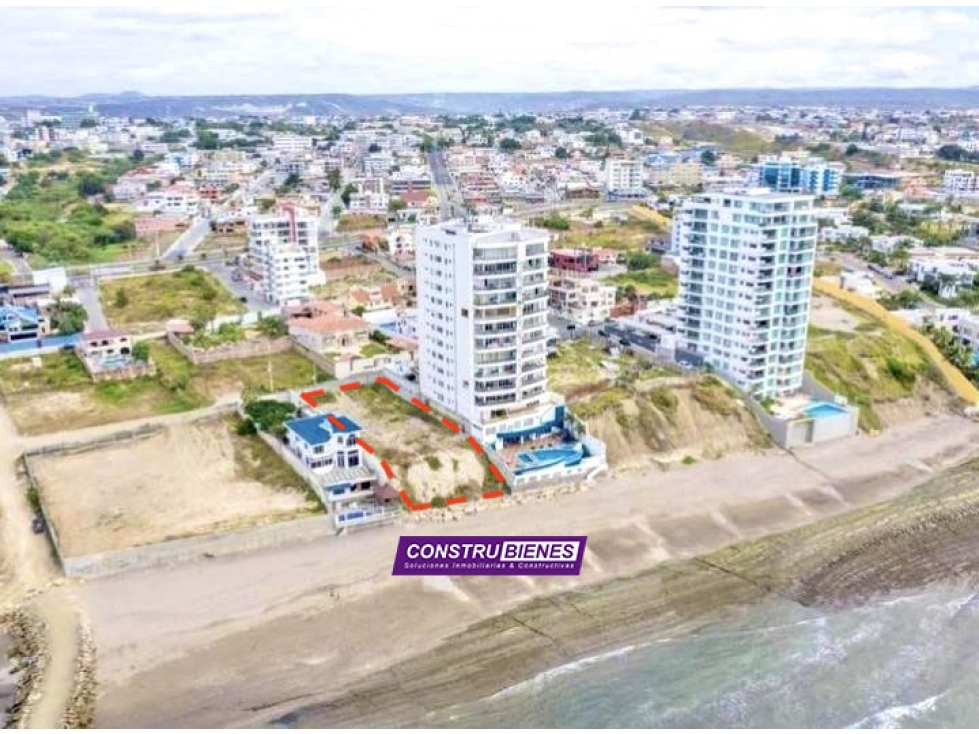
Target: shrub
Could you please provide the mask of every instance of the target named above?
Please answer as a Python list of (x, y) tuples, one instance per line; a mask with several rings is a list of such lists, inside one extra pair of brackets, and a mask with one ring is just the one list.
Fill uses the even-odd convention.
[(248, 403), (245, 407), (245, 412), (258, 429), (266, 431), (280, 437), (285, 433), (284, 423), (294, 417), (296, 413), (296, 409), (291, 403), (273, 400), (256, 400)]
[(150, 353), (148, 342), (142, 341), (134, 343), (132, 350), (132, 357), (138, 361), (145, 362), (149, 361)]
[(246, 418), (241, 418), (236, 422), (235, 431), (237, 435), (242, 436), (253, 435), (257, 433), (257, 429), (253, 421), (249, 418), (245, 417)]
[(675, 395), (666, 388), (662, 387), (657, 387), (650, 391), (648, 395), (651, 402), (657, 407), (666, 412), (673, 412), (678, 405), (678, 401)]
[(917, 374), (913, 367), (894, 355), (888, 355), (885, 359), (885, 363), (888, 374), (903, 387), (908, 390), (913, 388), (917, 379)]
[(424, 458), (430, 469), (434, 471), (440, 470), (442, 466), (440, 459), (437, 456), (431, 455)]
[(447, 508), (447, 503), (446, 499), (440, 495), (435, 497), (431, 501), (431, 506), (434, 508)]

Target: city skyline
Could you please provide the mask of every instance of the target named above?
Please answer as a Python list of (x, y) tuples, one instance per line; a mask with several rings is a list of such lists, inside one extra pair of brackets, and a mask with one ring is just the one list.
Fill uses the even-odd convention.
[(475, 4), (442, 5), (423, 15), (394, 6), (241, 10), (218, 7), (203, 12), (186, 5), (163, 8), (3, 8), (0, 15), (7, 39), (0, 53), (0, 96), (33, 94), (67, 96), (135, 90), (154, 95), (343, 93), (362, 94), (658, 89), (893, 87), (959, 87), (979, 84), (979, 61), (969, 57), (969, 41), (979, 30), (979, 13), (975, 9), (893, 7), (813, 9), (809, 8), (657, 7), (620, 2), (605, 6), (602, 14), (562, 6), (559, 34), (555, 9), (501, 2), (490, 13)]

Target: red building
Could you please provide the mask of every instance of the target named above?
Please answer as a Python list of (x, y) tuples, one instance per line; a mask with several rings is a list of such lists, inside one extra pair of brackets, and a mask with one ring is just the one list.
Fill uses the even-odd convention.
[(599, 269), (600, 261), (598, 253), (590, 249), (554, 249), (549, 252), (549, 267), (553, 269), (580, 272), (593, 272)]

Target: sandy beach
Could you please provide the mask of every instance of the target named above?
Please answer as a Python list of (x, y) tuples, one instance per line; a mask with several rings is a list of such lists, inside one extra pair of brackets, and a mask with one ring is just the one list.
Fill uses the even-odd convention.
[[(581, 654), (621, 642), (629, 627), (616, 613), (638, 620), (656, 620), (655, 605), (686, 597), (684, 624), (696, 626), (705, 602), (748, 603), (769, 591), (705, 564), (681, 561), (793, 528), (814, 528), (814, 522), (893, 498), (969, 458), (979, 437), (979, 424), (948, 416), (790, 454), (777, 451), (735, 456), (666, 473), (628, 474), (601, 480), (592, 488), (543, 500), (529, 498), (441, 523), (412, 524), (94, 581), (81, 587), (99, 650), (100, 695), (96, 723), (101, 726), (228, 726), (308, 720), (315, 725), (410, 722), (444, 703), (451, 687), (472, 697), (497, 690)], [(589, 548), (581, 578), (394, 578), (389, 574), (399, 534), (587, 534)], [(541, 634), (525, 612), (513, 611), (533, 599), (530, 609), (585, 610), (563, 635)], [(605, 584), (604, 591), (567, 595), (586, 584)], [(409, 695), (416, 677), (432, 699)], [(445, 665), (446, 649), (472, 651)], [(477, 654), (480, 644), (494, 653), (491, 662)], [(679, 586), (662, 586), (672, 576), (683, 580)], [(587, 614), (587, 604), (595, 604), (601, 615)], [(663, 610), (672, 620), (678, 612), (667, 605)]]

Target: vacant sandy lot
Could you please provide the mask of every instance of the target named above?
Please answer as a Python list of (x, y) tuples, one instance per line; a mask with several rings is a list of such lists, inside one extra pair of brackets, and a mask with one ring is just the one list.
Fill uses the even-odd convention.
[(398, 489), (406, 489), (418, 503), (436, 498), (479, 494), (489, 480), (496, 486), (483, 461), (465, 441), (436, 420), (424, 418), (419, 410), (381, 387), (367, 386), (352, 393), (334, 395), (334, 401), (320, 405), (336, 409), (352, 416), (364, 429), (364, 439), (375, 448), (377, 457), (388, 461), (395, 473), (394, 486)]
[(315, 511), (299, 478), (257, 438), (235, 436), (222, 418), (193, 424), (173, 426), (151, 436), (105, 448), (64, 455), (37, 457), (33, 462), (40, 493), (60, 539), (64, 555), (72, 556), (121, 549), (155, 542), (278, 521)]
[(810, 323), (817, 327), (834, 331), (853, 332), (865, 320), (841, 307), (837, 302), (826, 296), (814, 294), (811, 306)]

